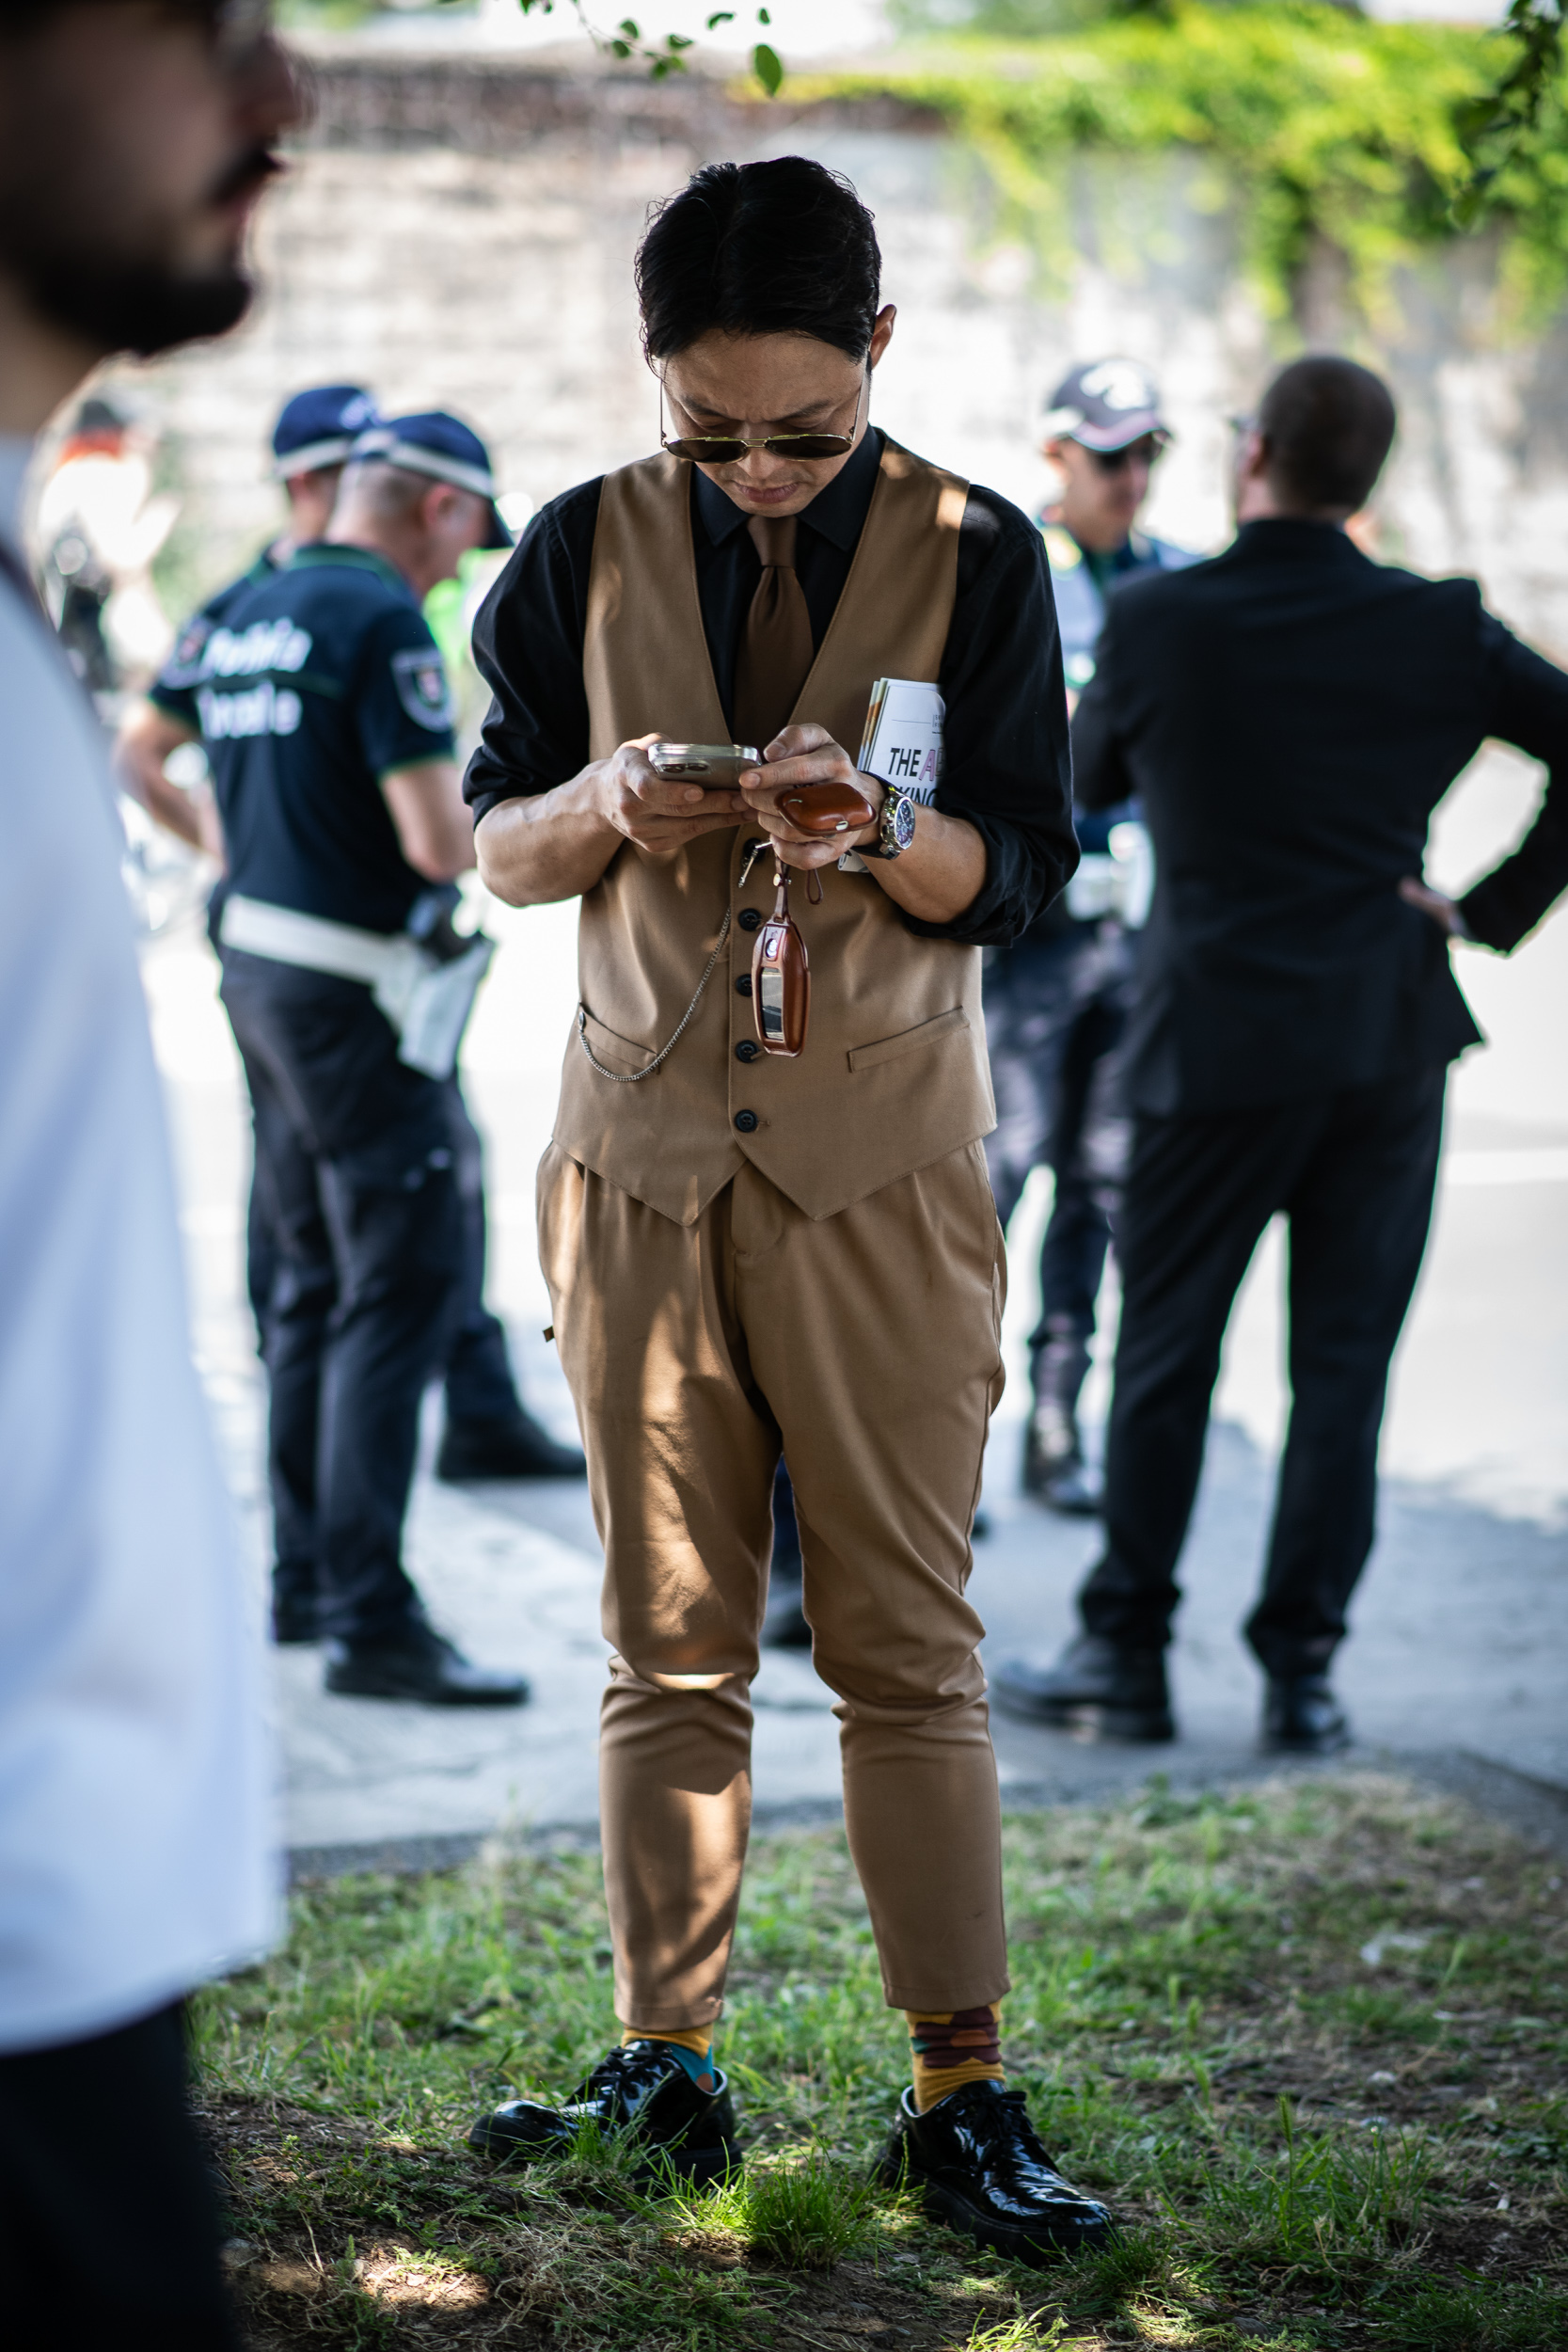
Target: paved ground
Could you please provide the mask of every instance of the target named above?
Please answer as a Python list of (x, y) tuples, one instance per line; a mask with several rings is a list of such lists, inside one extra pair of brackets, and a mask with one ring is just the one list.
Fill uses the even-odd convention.
[[(1562, 918), (1511, 966), (1467, 956), (1463, 974), (1496, 1045), (1459, 1074), (1439, 1226), (1397, 1375), (1387, 1433), (1382, 1531), (1339, 1677), (1364, 1741), (1402, 1752), (1469, 1751), (1568, 1787), (1568, 1067), (1560, 1009), (1568, 992), (1568, 920)], [(597, 1628), (598, 1551), (581, 1487), (446, 1489), (420, 1474), (410, 1528), (412, 1565), (438, 1619), (481, 1659), (521, 1665), (534, 1680), (534, 1703), (516, 1714), (467, 1716), (324, 1696), (313, 1652), (279, 1654), (276, 1680), (291, 1845), (310, 1848), (520, 1826), (591, 1825), (594, 1816), (594, 1724), (605, 1651)], [(1276, 1238), (1262, 1248), (1231, 1331), (1199, 1512), (1182, 1568), (1189, 1594), (1173, 1668), (1184, 1740), (1168, 1752), (1107, 1752), (1003, 1722), (997, 1727), (1003, 1772), (1013, 1790), (1067, 1795), (1142, 1778), (1153, 1765), (1204, 1779), (1251, 1769), (1258, 1682), (1239, 1640), (1266, 1527), (1272, 1454), (1282, 1419)], [(266, 1560), (259, 1452), (262, 1395), (239, 1293), (240, 1217), (247, 1152), (237, 1073), (205, 948), (193, 927), (150, 947), (145, 966), (177, 1133), (198, 1348), (246, 1520), (259, 1604)], [(470, 1097), (491, 1141), (494, 1303), (507, 1318), (531, 1402), (563, 1436), (572, 1433), (571, 1406), (540, 1328), (548, 1317), (531, 1250), (531, 1173), (546, 1136), (574, 992), (572, 909), (492, 917), (505, 943), (467, 1050)], [(1016, 1375), (994, 1429), (985, 1500), (995, 1532), (977, 1550), (974, 1593), (991, 1631), (990, 1652), (1058, 1644), (1095, 1533), (1037, 1510), (1016, 1486), (1023, 1381)], [(764, 1808), (825, 1805), (837, 1794), (836, 1724), (806, 1661), (773, 1654), (757, 1686), (756, 1793)], [(1513, 764), (1497, 763), (1490, 792), (1449, 841), (1447, 880), (1471, 871), (1516, 822), (1522, 787)], [(1041, 1182), (1015, 1219), (1007, 1342), (1015, 1372), (1032, 1315), (1032, 1248), (1050, 1197)], [(1091, 1419), (1104, 1409), (1104, 1363), (1088, 1391)], [(432, 1399), (426, 1463), (438, 1418)]]

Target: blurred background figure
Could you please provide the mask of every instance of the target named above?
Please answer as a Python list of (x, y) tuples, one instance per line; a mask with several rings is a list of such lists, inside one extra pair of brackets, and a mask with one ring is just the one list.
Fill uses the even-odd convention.
[(168, 653), (172, 635), (150, 569), (179, 513), (179, 499), (152, 489), (153, 437), (101, 397), (83, 401), (40, 494), (35, 529), (43, 553), (46, 599), (70, 661), (107, 718), (113, 716), (112, 697), (150, 675)]
[[(1090, 1363), (1097, 1308), (1129, 1135), (1117, 1083), (1117, 1051), (1131, 998), (1137, 932), (1146, 915), (1151, 874), (1147, 836), (1131, 805), (1074, 816), (1084, 857), (1067, 890), (1013, 946), (988, 954), (984, 1008), (999, 1123), (985, 1145), (1000, 1219), (1006, 1230), (1035, 1167), (1053, 1169), (1053, 1200), (1039, 1255), (1040, 1313), (1029, 1340), (1032, 1395), (1022, 1469), (1024, 1489), (1061, 1513), (1088, 1516), (1098, 1507), (1098, 1483), (1085, 1466), (1076, 1409)], [(1136, 528), (1155, 464), (1170, 437), (1151, 374), (1132, 359), (1112, 358), (1079, 365), (1056, 387), (1046, 407), (1043, 453), (1059, 474), (1060, 495), (1040, 520), (1051, 568), (1070, 703), (1091, 680), (1108, 598), (1124, 581), (1198, 560)]]
[[(327, 1640), (326, 1688), (347, 1694), (455, 1704), (516, 1704), (528, 1694), (522, 1678), (476, 1669), (429, 1626), (400, 1556), (422, 1395), (467, 1310), (474, 1219), (483, 1279), (480, 1148), (452, 1072), (458, 1039), (484, 959), (451, 930), (455, 877), (473, 865), (472, 829), (460, 795), (445, 671), (419, 602), (471, 546), (505, 544), (483, 443), (457, 420), (434, 411), (369, 429), (355, 444), (325, 541), (299, 548), (282, 567), (261, 567), (187, 657), (174, 691), (188, 696), (209, 756), (228, 863), (214, 929), (223, 968), (222, 994), (246, 1073), (272, 1263), (260, 1311), (270, 1387), (269, 1470), (274, 1523), (273, 1617), (278, 1641)], [(464, 961), (471, 981), (440, 1049), (415, 1043), (411, 981)]]
[(244, 234), (296, 100), (261, 11), (37, 1), (0, 18), (0, 803), (7, 850), (0, 879), (0, 2259), (7, 2346), (108, 2344), (161, 2352), (232, 2352), (238, 2343), (222, 2283), (211, 2185), (185, 2105), (182, 1997), (207, 1976), (257, 1955), (275, 1931), (266, 1756), (234, 1531), (190, 1353), (170, 1163), (100, 729), (34, 596), (15, 538), (24, 475), (45, 421), (110, 352), (152, 353), (231, 327), (248, 306)]
[[(1289, 1219), (1291, 1408), (1262, 1591), (1245, 1631), (1265, 1677), (1264, 1748), (1327, 1754), (1350, 1738), (1328, 1673), (1374, 1533), (1377, 1456), (1388, 1371), (1425, 1249), (1438, 1165), (1448, 1065), (1481, 1038), (1449, 965), (1450, 934), (1511, 950), (1568, 884), (1568, 679), (1486, 612), (1474, 580), (1431, 580), (1369, 561), (1343, 528), (1371, 494), (1395, 436), (1395, 405), (1381, 379), (1347, 359), (1300, 359), (1276, 376), (1239, 444), (1236, 541), (1220, 558), (1113, 598), (1095, 672), (1072, 723), (1076, 791), (1091, 810), (1139, 798), (1154, 837), (1158, 879), (1124, 1064), (1135, 1134), (1117, 1230), (1124, 1294), (1106, 1454), (1105, 1551), (1078, 1596), (1084, 1632), (1053, 1666), (1014, 1661), (992, 1678), (1005, 1707), (1094, 1736), (1157, 1740), (1174, 1736), (1164, 1659), (1225, 1327), (1259, 1239), (1275, 1213)], [(1512, 743), (1548, 765), (1546, 802), (1522, 846), (1455, 905), (1421, 882), (1432, 811), (1488, 737)]]
[[(244, 575), (210, 598), (182, 628), (175, 651), (145, 698), (131, 707), (121, 725), (116, 761), (122, 785), (163, 826), (223, 862), (223, 830), (207, 776), (178, 782), (170, 771), (202, 740), (201, 695), (217, 674), (213, 656), (240, 642), (230, 623), (253, 594), (327, 534), (344, 469), (359, 437), (379, 421), (373, 397), (358, 386), (339, 384), (305, 389), (285, 403), (273, 435), (273, 466), (289, 501), (286, 524)], [(586, 1475), (581, 1452), (557, 1443), (524, 1406), (516, 1390), (503, 1327), (483, 1305), (486, 1248), (483, 1146), (465, 1111), (453, 1122), (465, 1242), (461, 1292), (451, 1315), (444, 1358), (446, 1416), (437, 1473), (454, 1481)], [(289, 1385), (304, 1413), (320, 1384), (320, 1349), (325, 1343), (331, 1298), (311, 1320), (315, 1355), (306, 1346), (280, 1239), (289, 1199), (314, 1181), (296, 1164), (298, 1147), (288, 1125), (253, 1114), (253, 1169), (246, 1221), (246, 1283), (262, 1357), (274, 1368), (282, 1344), (293, 1367)], [(314, 1573), (306, 1564), (309, 1524), (286, 1507), (277, 1527), (279, 1598), (274, 1622), (280, 1640), (315, 1639)], [(216, 945), (229, 882), (224, 877), (209, 902), (209, 931)], [(274, 1299), (282, 1285), (276, 1312), (293, 1326), (286, 1343), (276, 1341)], [(296, 1585), (308, 1596), (296, 1606)]]

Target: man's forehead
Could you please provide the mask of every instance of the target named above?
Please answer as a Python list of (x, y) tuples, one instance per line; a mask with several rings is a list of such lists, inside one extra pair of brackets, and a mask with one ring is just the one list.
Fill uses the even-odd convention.
[(662, 366), (667, 389), (685, 405), (728, 421), (782, 421), (841, 403), (855, 388), (860, 373), (847, 354), (809, 338), (782, 337), (768, 340), (784, 347), (774, 352), (699, 344), (671, 358)]

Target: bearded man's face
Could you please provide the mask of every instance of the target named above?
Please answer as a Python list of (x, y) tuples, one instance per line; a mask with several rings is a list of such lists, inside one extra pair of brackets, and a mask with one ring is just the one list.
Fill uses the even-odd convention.
[(25, 1), (0, 31), (0, 269), (33, 313), (99, 355), (124, 350), (145, 357), (234, 326), (252, 297), (244, 250), (249, 217), (261, 188), (278, 168), (274, 143), (300, 112), (287, 60), (272, 38), (264, 0), (69, 0), (57, 6)]

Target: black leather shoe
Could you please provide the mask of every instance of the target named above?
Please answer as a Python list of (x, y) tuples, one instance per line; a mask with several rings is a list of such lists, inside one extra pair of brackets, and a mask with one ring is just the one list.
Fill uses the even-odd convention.
[(1124, 1648), (1104, 1637), (1085, 1634), (1069, 1644), (1054, 1665), (1037, 1666), (1025, 1660), (1007, 1660), (990, 1677), (991, 1690), (1005, 1712), (1028, 1720), (1067, 1728), (1085, 1740), (1160, 1743), (1176, 1738), (1163, 1650)]
[(612, 2049), (559, 2108), (518, 2098), (477, 2118), (467, 2136), (469, 2146), (495, 2160), (525, 2163), (556, 2160), (569, 2154), (584, 2123), (604, 2134), (624, 2133), (666, 2157), (682, 2177), (700, 2183), (719, 2178), (740, 2164), (736, 2122), (725, 2074), (714, 2068), (711, 2090), (702, 2090), (666, 2043), (643, 2040)]
[(1333, 1692), (1326, 1675), (1281, 1678), (1271, 1677), (1267, 1684), (1260, 1745), (1265, 1753), (1335, 1754), (1351, 1745), (1352, 1735), (1347, 1720)]
[(531, 1693), (527, 1680), (518, 1675), (483, 1670), (467, 1661), (453, 1645), (424, 1625), (413, 1624), (388, 1640), (374, 1644), (333, 1639), (328, 1642), (325, 1686), (331, 1693), (414, 1701), (441, 1706), (514, 1706), (525, 1703)]
[(922, 2189), (926, 2212), (984, 2246), (1037, 2268), (1057, 2255), (1105, 2246), (1116, 2229), (1108, 2209), (1076, 2189), (1054, 2169), (1028, 2116), (1023, 2093), (987, 2079), (965, 2085), (922, 2113), (915, 2110), (912, 2090), (904, 2091), (878, 2177), (887, 2185)]
[(558, 1477), (583, 1478), (586, 1474), (586, 1459), (578, 1448), (559, 1444), (526, 1409), (520, 1407), (515, 1419), (448, 1422), (439, 1447), (435, 1474), (444, 1482), (458, 1483)]
[(1100, 1482), (1085, 1467), (1075, 1420), (1048, 1399), (1037, 1405), (1025, 1429), (1022, 1481), (1025, 1492), (1063, 1516), (1090, 1517), (1097, 1515), (1102, 1499)]

